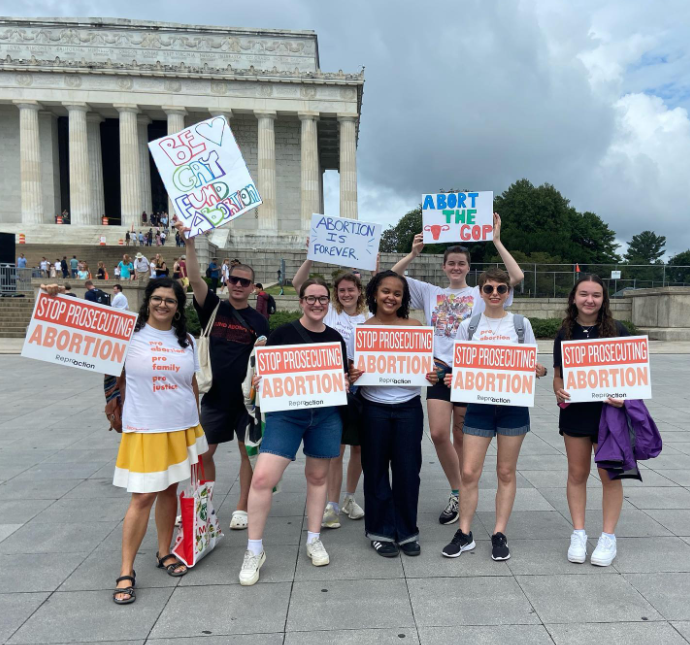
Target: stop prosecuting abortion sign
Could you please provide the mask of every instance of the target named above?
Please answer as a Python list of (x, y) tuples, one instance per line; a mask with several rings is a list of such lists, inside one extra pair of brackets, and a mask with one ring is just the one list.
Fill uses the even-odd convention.
[(310, 345), (287, 345), (256, 348), (256, 374), (262, 377), (259, 389), (259, 406), (262, 412), (307, 409), (318, 407), (347, 405), (347, 392), (341, 344), (336, 342)]

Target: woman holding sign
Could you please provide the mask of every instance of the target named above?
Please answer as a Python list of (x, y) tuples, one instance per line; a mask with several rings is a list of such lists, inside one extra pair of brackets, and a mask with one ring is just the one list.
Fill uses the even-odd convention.
[(184, 576), (189, 570), (170, 551), (177, 509), (177, 484), (190, 477), (191, 467), (207, 449), (207, 442), (199, 421), (198, 403), (199, 399), (195, 373), (200, 369), (194, 341), (187, 332), (185, 312), (186, 294), (178, 283), (166, 277), (148, 282), (125, 364), (126, 385), (122, 418), (122, 437), (115, 467), (113, 485), (126, 488), (133, 496), (123, 522), (122, 563), (113, 598), (115, 604), (127, 604), (135, 601), (135, 585), (134, 560), (147, 530), (151, 509), (155, 502), (155, 518), (158, 537), (157, 566), (173, 577)]
[[(330, 461), (338, 456), (342, 431), (341, 415), (338, 407), (331, 406), (271, 412), (265, 414), (265, 427), (259, 456), (253, 473), (248, 501), (248, 543), (239, 577), (240, 585), (254, 585), (259, 579), (259, 571), (266, 559), (262, 540), (264, 529), (271, 507), (273, 490), (290, 462), (294, 461), (301, 442), (306, 456), (305, 476), (307, 483), (307, 505), (308, 527), (306, 551), (314, 566), (329, 565), (329, 556), (320, 539), (321, 522), (327, 496), (327, 477)], [(341, 335), (323, 322), (329, 308), (330, 291), (322, 279), (309, 279), (302, 284), (299, 291), (302, 316), (299, 320), (280, 326), (269, 336), (266, 346), (336, 343), (341, 343), (343, 360), (345, 364), (346, 348)], [(254, 382), (261, 393), (260, 376), (255, 376)]]
[[(605, 402), (588, 402), (569, 404), (570, 395), (564, 388), (562, 373), (562, 341), (629, 336), (626, 328), (619, 322), (614, 320), (610, 310), (608, 292), (600, 277), (588, 273), (578, 281), (569, 294), (566, 315), (554, 343), (554, 372), (553, 387), (560, 407), (559, 432), (564, 438), (568, 462), (567, 499), (574, 529), (568, 554), (568, 561), (576, 563), (584, 563), (587, 555), (587, 535), (585, 531), (585, 519), (587, 487), (590, 471), (592, 452), (596, 452), (601, 414), (604, 404), (623, 407), (623, 400), (609, 399)], [(611, 480), (606, 470), (598, 469), (603, 489), (603, 531), (590, 560), (593, 565), (609, 566), (617, 555), (615, 530), (623, 504), (623, 489), (621, 479)]]
[[(450, 403), (450, 390), (443, 382), (444, 376), (450, 373), (454, 344), (461, 322), (484, 310), (484, 301), (481, 297), (479, 287), (468, 287), (466, 280), (470, 267), (470, 250), (463, 246), (457, 245), (447, 248), (444, 254), (442, 269), (449, 281), (449, 286), (444, 288), (417, 280), (408, 277), (412, 307), (424, 310), (427, 325), (435, 327), (434, 347), (436, 363), (440, 380), (437, 385), (427, 389), (427, 406), (431, 436), (440, 462), (449, 483), (451, 491), (448, 503), (438, 520), (442, 524), (451, 524), (459, 519), (459, 503), (458, 498), (461, 479), (461, 468), (463, 456), (463, 423), (467, 406), (463, 403)], [(525, 275), (500, 240), (501, 220), (498, 214), (494, 212), (493, 243), (508, 271), (510, 287), (518, 284)], [(413, 260), (421, 254), (424, 246), (423, 233), (415, 235), (411, 252), (391, 269), (402, 276)], [(506, 307), (512, 303), (512, 289), (506, 299)], [(449, 430), (452, 418), (453, 422), (452, 443)]]
[[(350, 445), (350, 456), (347, 470), (346, 489), (342, 510), (352, 521), (364, 518), (364, 511), (357, 503), (354, 496), (362, 471), (360, 439), (357, 432), (350, 427), (344, 427), (339, 456), (333, 459), (329, 468), (327, 504), (323, 516), (322, 527), (334, 529), (340, 527), (340, 500), (343, 478), (343, 460), (346, 446)], [(366, 305), (360, 278), (353, 273), (345, 272), (336, 277), (332, 299), (323, 323), (339, 332), (347, 344), (355, 326), (366, 320)], [(306, 260), (299, 268), (292, 281), (293, 286), (297, 292), (308, 277), (313, 264), (312, 260)], [(307, 250), (309, 247), (309, 238), (307, 238)]]
[[(408, 556), (420, 555), (419, 535), (417, 516), (422, 458), (421, 446), (424, 417), (421, 402), (421, 388), (408, 386), (361, 386), (364, 403), (362, 442), (365, 505), (367, 510), (365, 521), (365, 532), (375, 550), (383, 557), (396, 557), (401, 549)], [(366, 321), (366, 325), (401, 326), (422, 326), (419, 321), (409, 318), (410, 292), (405, 278), (392, 271), (385, 271), (375, 275), (367, 286), (367, 304), (374, 317)], [(350, 381), (354, 384), (364, 374), (350, 365)], [(348, 339), (348, 358), (354, 357), (354, 333)], [(433, 384), (439, 378), (435, 371), (427, 374), (427, 380)]]

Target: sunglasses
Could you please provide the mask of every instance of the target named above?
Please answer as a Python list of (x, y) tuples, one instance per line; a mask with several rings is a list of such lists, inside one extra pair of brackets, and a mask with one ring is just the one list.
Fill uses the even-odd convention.
[(487, 284), (482, 287), (483, 294), (491, 295), (495, 291), (501, 295), (505, 295), (509, 291), (509, 287), (506, 285), (499, 285), (496, 287)]
[(311, 295), (303, 297), (303, 299), (306, 303), (310, 305), (314, 305), (318, 301), (320, 305), (325, 305), (329, 304), (330, 300), (329, 296), (322, 296), (318, 297)]
[(239, 285), (244, 288), (251, 286), (252, 282), (250, 279), (243, 278), (235, 276), (229, 276), (228, 281), (233, 285)]

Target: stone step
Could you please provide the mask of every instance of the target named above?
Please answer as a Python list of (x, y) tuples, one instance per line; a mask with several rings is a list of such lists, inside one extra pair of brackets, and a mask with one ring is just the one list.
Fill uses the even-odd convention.
[(670, 328), (648, 327), (638, 327), (639, 331), (641, 335), (648, 335), (650, 340), (667, 341), (690, 341), (690, 327), (680, 328)]
[(23, 339), (26, 335), (26, 331), (19, 332), (15, 332), (0, 330), (0, 338), (10, 338)]

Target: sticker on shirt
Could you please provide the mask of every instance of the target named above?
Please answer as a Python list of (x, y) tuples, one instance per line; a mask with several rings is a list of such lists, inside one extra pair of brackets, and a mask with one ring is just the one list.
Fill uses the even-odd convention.
[(431, 325), (434, 329), (437, 336), (455, 337), (458, 329), (463, 320), (471, 316), (475, 302), (475, 298), (470, 295), (459, 295), (451, 293), (449, 294), (439, 294), (436, 298), (436, 306), (431, 313)]

